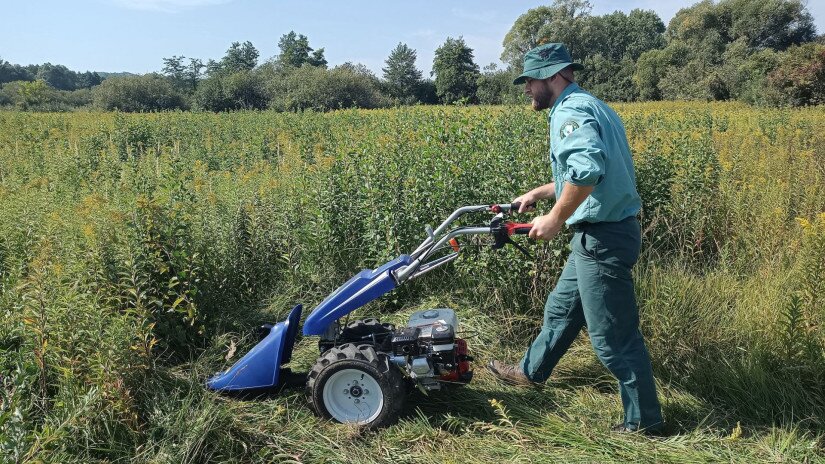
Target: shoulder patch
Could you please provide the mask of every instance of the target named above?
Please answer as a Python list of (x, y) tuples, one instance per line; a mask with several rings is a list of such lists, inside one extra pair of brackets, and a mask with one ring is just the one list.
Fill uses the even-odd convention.
[(559, 134), (561, 139), (564, 139), (574, 131), (579, 128), (578, 123), (572, 120), (567, 120), (561, 125), (560, 134)]

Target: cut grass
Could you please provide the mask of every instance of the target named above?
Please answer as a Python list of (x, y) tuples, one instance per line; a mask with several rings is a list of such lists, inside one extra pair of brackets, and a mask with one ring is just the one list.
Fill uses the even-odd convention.
[[(205, 373), (206, 359), (172, 369), (174, 376), (190, 386), (190, 395), (197, 397), (199, 404), (193, 407), (187, 394), (177, 399), (181, 407), (170, 407), (170, 414), (186, 415), (190, 410), (195, 421), (185, 434), (166, 438), (155, 457), (171, 455), (170, 447), (203, 456), (205, 451), (195, 445), (214, 435), (229, 445), (241, 439), (246, 447), (229, 460), (355, 463), (386, 462), (742, 462), (819, 462), (825, 459), (822, 430), (803, 429), (791, 424), (736, 420), (727, 409), (727, 402), (711, 397), (697, 396), (688, 389), (659, 380), (658, 386), (670, 437), (658, 438), (612, 433), (609, 428), (623, 417), (614, 378), (598, 362), (585, 336), (581, 337), (562, 360), (547, 385), (540, 389), (513, 387), (500, 384), (481, 366), (491, 355), (514, 359), (524, 347), (512, 339), (496, 337), (500, 330), (497, 319), (460, 304), (456, 307), (463, 328), (479, 333), (469, 343), (476, 358), (474, 379), (470, 385), (424, 395), (416, 390), (410, 395), (400, 422), (386, 429), (372, 432), (317, 419), (308, 408), (303, 390), (290, 390), (253, 400), (238, 400), (200, 391), (202, 378), (192, 372)], [(318, 354), (314, 337), (298, 342), (292, 364), (293, 370), (307, 370)], [(409, 312), (426, 307), (443, 306), (443, 301), (434, 299), (383, 318), (402, 324)], [(186, 455), (179, 452), (175, 457), (185, 461)], [(757, 410), (762, 406), (751, 404), (748, 408)]]

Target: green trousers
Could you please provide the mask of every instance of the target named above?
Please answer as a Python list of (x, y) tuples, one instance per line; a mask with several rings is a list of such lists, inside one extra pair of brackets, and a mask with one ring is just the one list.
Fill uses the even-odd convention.
[(634, 216), (619, 222), (605, 222), (575, 226), (571, 253), (556, 286), (547, 299), (542, 329), (527, 351), (521, 362), (525, 374), (533, 381), (542, 382), (548, 379), (553, 369), (585, 325), (593, 347), (599, 359), (618, 380), (624, 411), (625, 426), (632, 429), (642, 428), (656, 430), (662, 426), (661, 408), (657, 396), (649, 355), (639, 328), (639, 318), (631, 271), (638, 258), (640, 247), (640, 225)]

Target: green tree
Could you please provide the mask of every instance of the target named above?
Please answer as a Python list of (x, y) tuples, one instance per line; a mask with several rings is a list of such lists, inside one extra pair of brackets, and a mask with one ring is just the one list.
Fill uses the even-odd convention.
[(87, 88), (80, 88), (74, 91), (56, 91), (56, 104), (54, 109), (59, 111), (68, 110), (72, 108), (89, 107), (92, 103), (92, 96), (91, 89)]
[(825, 104), (825, 45), (812, 42), (801, 45), (791, 47), (781, 54), (778, 67), (771, 72), (768, 76), (769, 85), (775, 96), (773, 97), (774, 103), (796, 106)]
[(202, 71), (205, 67), (201, 59), (189, 58), (189, 62), (184, 71), (183, 76), (187, 84), (188, 88), (192, 91), (196, 90), (199, 82), (203, 75)]
[(266, 109), (268, 98), (260, 75), (254, 71), (241, 71), (225, 77), (223, 85), (225, 93), (231, 104), (231, 109)]
[(205, 66), (207, 76), (215, 76), (221, 73), (221, 69), (220, 62), (216, 61), (212, 59), (209, 59)]
[(102, 80), (101, 76), (96, 72), (85, 71), (87, 72), (78, 75), (77, 88), (80, 89), (89, 89), (95, 86), (101, 84)]
[(717, 98), (727, 98), (731, 92), (726, 88), (724, 76), (720, 71), (723, 55), (730, 40), (729, 19), (720, 14), (720, 9), (710, 0), (705, 0), (689, 7), (679, 10), (671, 20), (666, 31), (667, 46), (663, 50), (650, 51), (640, 56), (634, 78), (641, 99), (656, 98), (687, 100), (688, 99), (709, 100)]
[(473, 50), (467, 46), (462, 37), (455, 39), (449, 37), (436, 51), (431, 74), (435, 76), (436, 93), (442, 103), (450, 104), (460, 101), (473, 102), (477, 87), (477, 82), (480, 75), (478, 67), (473, 60)]
[(580, 26), (580, 33), (577, 58), (583, 61), (592, 56), (599, 55), (604, 59), (617, 62), (627, 58), (634, 62), (638, 59), (641, 54), (648, 50), (663, 48), (666, 44), (664, 36), (665, 26), (657, 14), (652, 11), (635, 9), (628, 14), (620, 11), (600, 16), (582, 16), (577, 21)]
[(52, 91), (45, 81), (40, 79), (30, 82), (21, 82), (18, 89), (19, 95), (18, 105), (22, 110), (34, 109), (47, 103), (50, 99)]
[(723, 55), (719, 71), (732, 98), (754, 104), (764, 104), (769, 102), (770, 98), (767, 92), (767, 76), (779, 63), (780, 54), (769, 48), (753, 51), (747, 44), (745, 38), (741, 38), (728, 45)]
[(731, 94), (726, 86), (722, 75), (714, 69), (709, 70), (701, 60), (693, 60), (678, 66), (671, 66), (666, 68), (658, 86), (662, 99), (669, 100), (702, 100), (707, 101), (727, 99)]
[(232, 109), (232, 102), (224, 90), (223, 79), (219, 76), (213, 75), (200, 82), (194, 95), (195, 104), (201, 109), (216, 112), (226, 111)]
[[(188, 58), (188, 64), (184, 64), (185, 56), (174, 56), (172, 57), (163, 59), (164, 63), (163, 74), (170, 78), (177, 88), (192, 92), (196, 89), (199, 81), (203, 75), (202, 70), (206, 67), (200, 59), (192, 58)], [(215, 73), (220, 75), (220, 69), (221, 65), (210, 59), (210, 63)]]
[(670, 68), (682, 65), (688, 60), (691, 50), (686, 44), (679, 42), (674, 42), (664, 49), (658, 50), (651, 50), (642, 54), (637, 61), (633, 79), (634, 83), (637, 88), (638, 95), (641, 100), (658, 100), (662, 98), (662, 93), (659, 85), (665, 74)]
[(705, 46), (720, 55), (723, 51), (725, 44), (731, 41), (729, 23), (728, 18), (720, 16), (720, 11), (712, 0), (704, 0), (688, 7), (680, 9), (669, 22), (666, 33), (668, 43), (677, 41), (696, 46)]
[(0, 107), (7, 107), (12, 105), (16, 103), (16, 99), (19, 94), (18, 87), (19, 89), (19, 83), (24, 81), (14, 81), (16, 82), (6, 83), (0, 84)]
[(512, 68), (521, 70), (524, 52), (545, 42), (560, 42), (566, 45), (573, 59), (584, 64), (586, 68), (577, 74), (577, 80), (586, 88), (601, 98), (616, 101), (630, 101), (638, 98), (639, 92), (633, 80), (637, 60), (645, 52), (662, 48), (666, 45), (664, 24), (654, 11), (635, 9), (628, 14), (619, 11), (601, 16), (592, 16), (590, 2), (579, 0), (556, 0), (552, 6), (532, 9), (518, 19), (505, 38), (502, 59), (510, 64)]
[(77, 73), (68, 69), (66, 66), (60, 65), (53, 65), (50, 63), (46, 63), (39, 66), (36, 77), (37, 79), (45, 81), (50, 86), (56, 89), (63, 90), (73, 90), (77, 88)]
[(332, 82), (329, 109), (342, 108), (363, 108), (367, 109), (388, 106), (389, 102), (381, 92), (381, 82), (365, 65), (348, 62), (330, 69), (329, 75)]
[(0, 84), (16, 81), (30, 81), (34, 80), (34, 74), (25, 68), (17, 64), (12, 64), (7, 61), (0, 59)]
[(212, 76), (200, 82), (194, 95), (194, 99), (197, 106), (202, 109), (215, 112), (235, 110), (242, 110), (265, 109), (269, 100), (264, 81), (259, 71), (255, 70), (250, 71), (246, 70), (226, 75), (220, 75)]
[(305, 64), (317, 67), (326, 67), (327, 62), (324, 56), (324, 49), (322, 48), (315, 50), (309, 46), (308, 38), (302, 34), (296, 34), (293, 30), (279, 38), (279, 45), (280, 53), (276, 60), (281, 66), (288, 67), (300, 67)]
[(583, 63), (585, 70), (579, 80), (586, 89), (601, 99), (609, 101), (634, 101), (638, 99), (639, 93), (637, 88), (634, 84), (633, 77), (636, 65), (628, 54), (618, 60), (610, 59), (599, 53), (587, 57)]
[(418, 89), (417, 96), (418, 101), (424, 104), (438, 104), (438, 97), (436, 93), (436, 89), (434, 81), (431, 79), (426, 78), (422, 80), (422, 81)]
[(524, 102), (523, 88), (520, 86), (513, 86), (512, 81), (520, 74), (511, 68), (507, 69), (499, 69), (494, 62), (484, 67), (483, 71), (479, 77), (476, 95), (479, 103), (492, 105), (499, 104), (511, 104)]
[(765, 92), (769, 90), (763, 77), (776, 66), (775, 51), (781, 51), (800, 43), (816, 39), (815, 31), (810, 14), (799, 0), (722, 0), (718, 4), (705, 0), (689, 7), (679, 10), (669, 24), (666, 32), (667, 46), (661, 51), (644, 53), (638, 61), (634, 79), (642, 98), (688, 99), (714, 100), (737, 98), (752, 102), (763, 102), (770, 99)]
[(411, 104), (418, 101), (418, 94), (422, 79), (422, 72), (415, 67), (416, 55), (416, 51), (405, 44), (399, 43), (386, 60), (386, 67), (382, 69), (384, 78), (389, 95), (403, 104)]
[(185, 56), (173, 56), (169, 58), (163, 58), (164, 67), (161, 72), (168, 77), (176, 87), (182, 89), (187, 87), (186, 72), (187, 68), (184, 62)]
[(214, 65), (214, 69), (222, 74), (230, 74), (243, 71), (249, 71), (253, 69), (257, 66), (257, 61), (259, 57), (259, 52), (249, 40), (243, 43), (237, 42), (233, 42), (220, 62)]
[(655, 12), (635, 9), (628, 14), (618, 11), (604, 16), (588, 16), (580, 19), (582, 44), (579, 48), (584, 69), (577, 74), (578, 81), (591, 92), (600, 98), (611, 101), (633, 101), (639, 97), (638, 89), (634, 84), (633, 78), (636, 68), (636, 62), (644, 52), (661, 48), (665, 46), (664, 32), (665, 28), (661, 20)]
[(560, 42), (566, 45), (574, 59), (578, 58), (578, 49), (581, 42), (582, 19), (589, 17), (592, 8), (588, 0), (555, 0), (552, 6), (542, 6), (529, 10), (518, 18), (505, 36), (503, 43), (504, 50), (500, 59), (518, 70), (522, 68), (524, 54), (542, 43), (551, 42)]
[(784, 50), (791, 46), (816, 40), (816, 32), (812, 17), (802, 2), (798, 0), (723, 0), (717, 6), (722, 17), (729, 18), (729, 34), (732, 41), (743, 38), (748, 47), (756, 49), (768, 48), (780, 51)]

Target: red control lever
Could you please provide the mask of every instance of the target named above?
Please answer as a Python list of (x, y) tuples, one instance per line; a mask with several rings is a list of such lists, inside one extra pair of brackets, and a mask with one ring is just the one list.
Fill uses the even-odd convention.
[(515, 234), (529, 234), (529, 233), (533, 226), (533, 224), (525, 223), (520, 223), (507, 222), (505, 225), (507, 232), (508, 236)]

